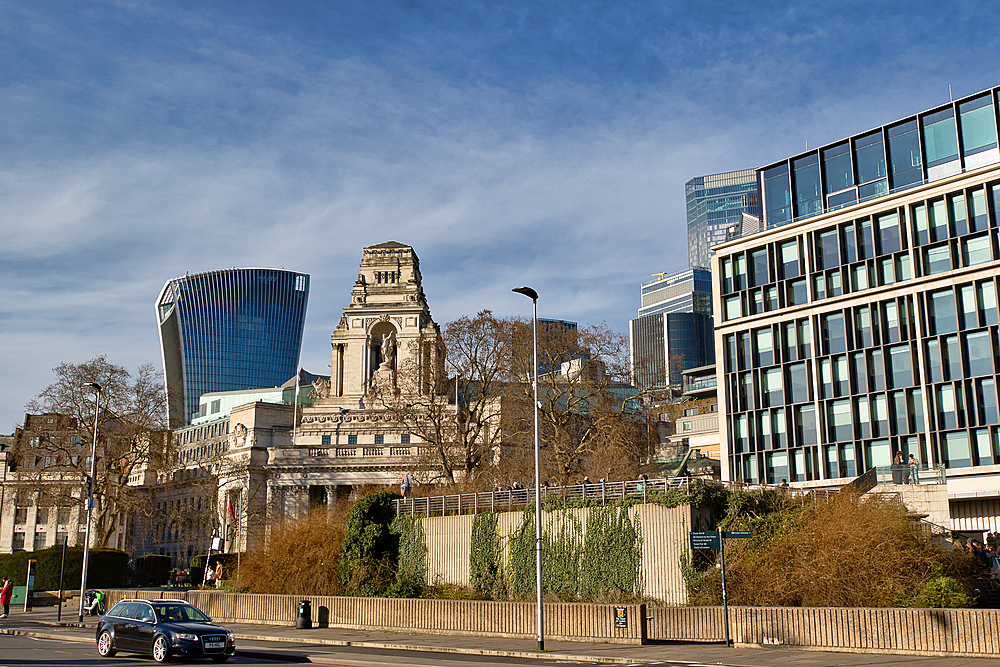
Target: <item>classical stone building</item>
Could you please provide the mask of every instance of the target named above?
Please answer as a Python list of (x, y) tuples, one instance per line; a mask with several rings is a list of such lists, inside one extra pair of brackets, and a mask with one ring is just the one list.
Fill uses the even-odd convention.
[(141, 541), (147, 551), (172, 554), (179, 565), (192, 553), (204, 553), (213, 529), (218, 530), (226, 551), (245, 551), (260, 542), (268, 525), (281, 518), (300, 516), (310, 509), (328, 508), (347, 501), (358, 488), (372, 485), (396, 487), (402, 475), (416, 468), (421, 440), (394, 420), (376, 397), (377, 392), (429, 392), (434, 373), (441, 371), (440, 330), (432, 318), (422, 288), (418, 257), (411, 247), (392, 241), (363, 249), (359, 274), (332, 339), (331, 379), (319, 378), (313, 383), (312, 406), (254, 402), (233, 408), (227, 418), (175, 431), (174, 469), (160, 475), (157, 504), (162, 510)]

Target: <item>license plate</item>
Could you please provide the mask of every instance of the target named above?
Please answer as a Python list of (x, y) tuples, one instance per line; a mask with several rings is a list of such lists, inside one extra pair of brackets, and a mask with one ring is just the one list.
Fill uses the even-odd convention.
[(225, 649), (225, 642), (205, 642), (205, 649)]

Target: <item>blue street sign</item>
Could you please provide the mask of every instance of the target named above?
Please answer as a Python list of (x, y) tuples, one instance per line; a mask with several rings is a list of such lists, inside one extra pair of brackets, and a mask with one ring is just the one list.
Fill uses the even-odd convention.
[(728, 539), (747, 539), (752, 537), (751, 531), (724, 531), (722, 536)]
[(721, 541), (719, 531), (702, 531), (700, 532), (690, 532), (689, 537), (691, 550), (698, 550), (702, 549), (709, 550), (718, 550), (721, 546)]

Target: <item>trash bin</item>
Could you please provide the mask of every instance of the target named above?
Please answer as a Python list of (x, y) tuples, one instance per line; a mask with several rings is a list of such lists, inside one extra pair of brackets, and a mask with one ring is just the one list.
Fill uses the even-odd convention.
[(311, 629), (311, 602), (308, 600), (299, 600), (298, 614), (296, 624), (296, 629)]

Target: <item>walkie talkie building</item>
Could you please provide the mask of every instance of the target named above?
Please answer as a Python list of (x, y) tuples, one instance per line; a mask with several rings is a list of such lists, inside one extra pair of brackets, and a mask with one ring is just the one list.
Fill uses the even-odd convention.
[(278, 386), (296, 374), (308, 301), (309, 275), (290, 271), (256, 268), (235, 268), (181, 276), (166, 282), (156, 302), (171, 429), (182, 427), (200, 414), (199, 398), (203, 393)]

